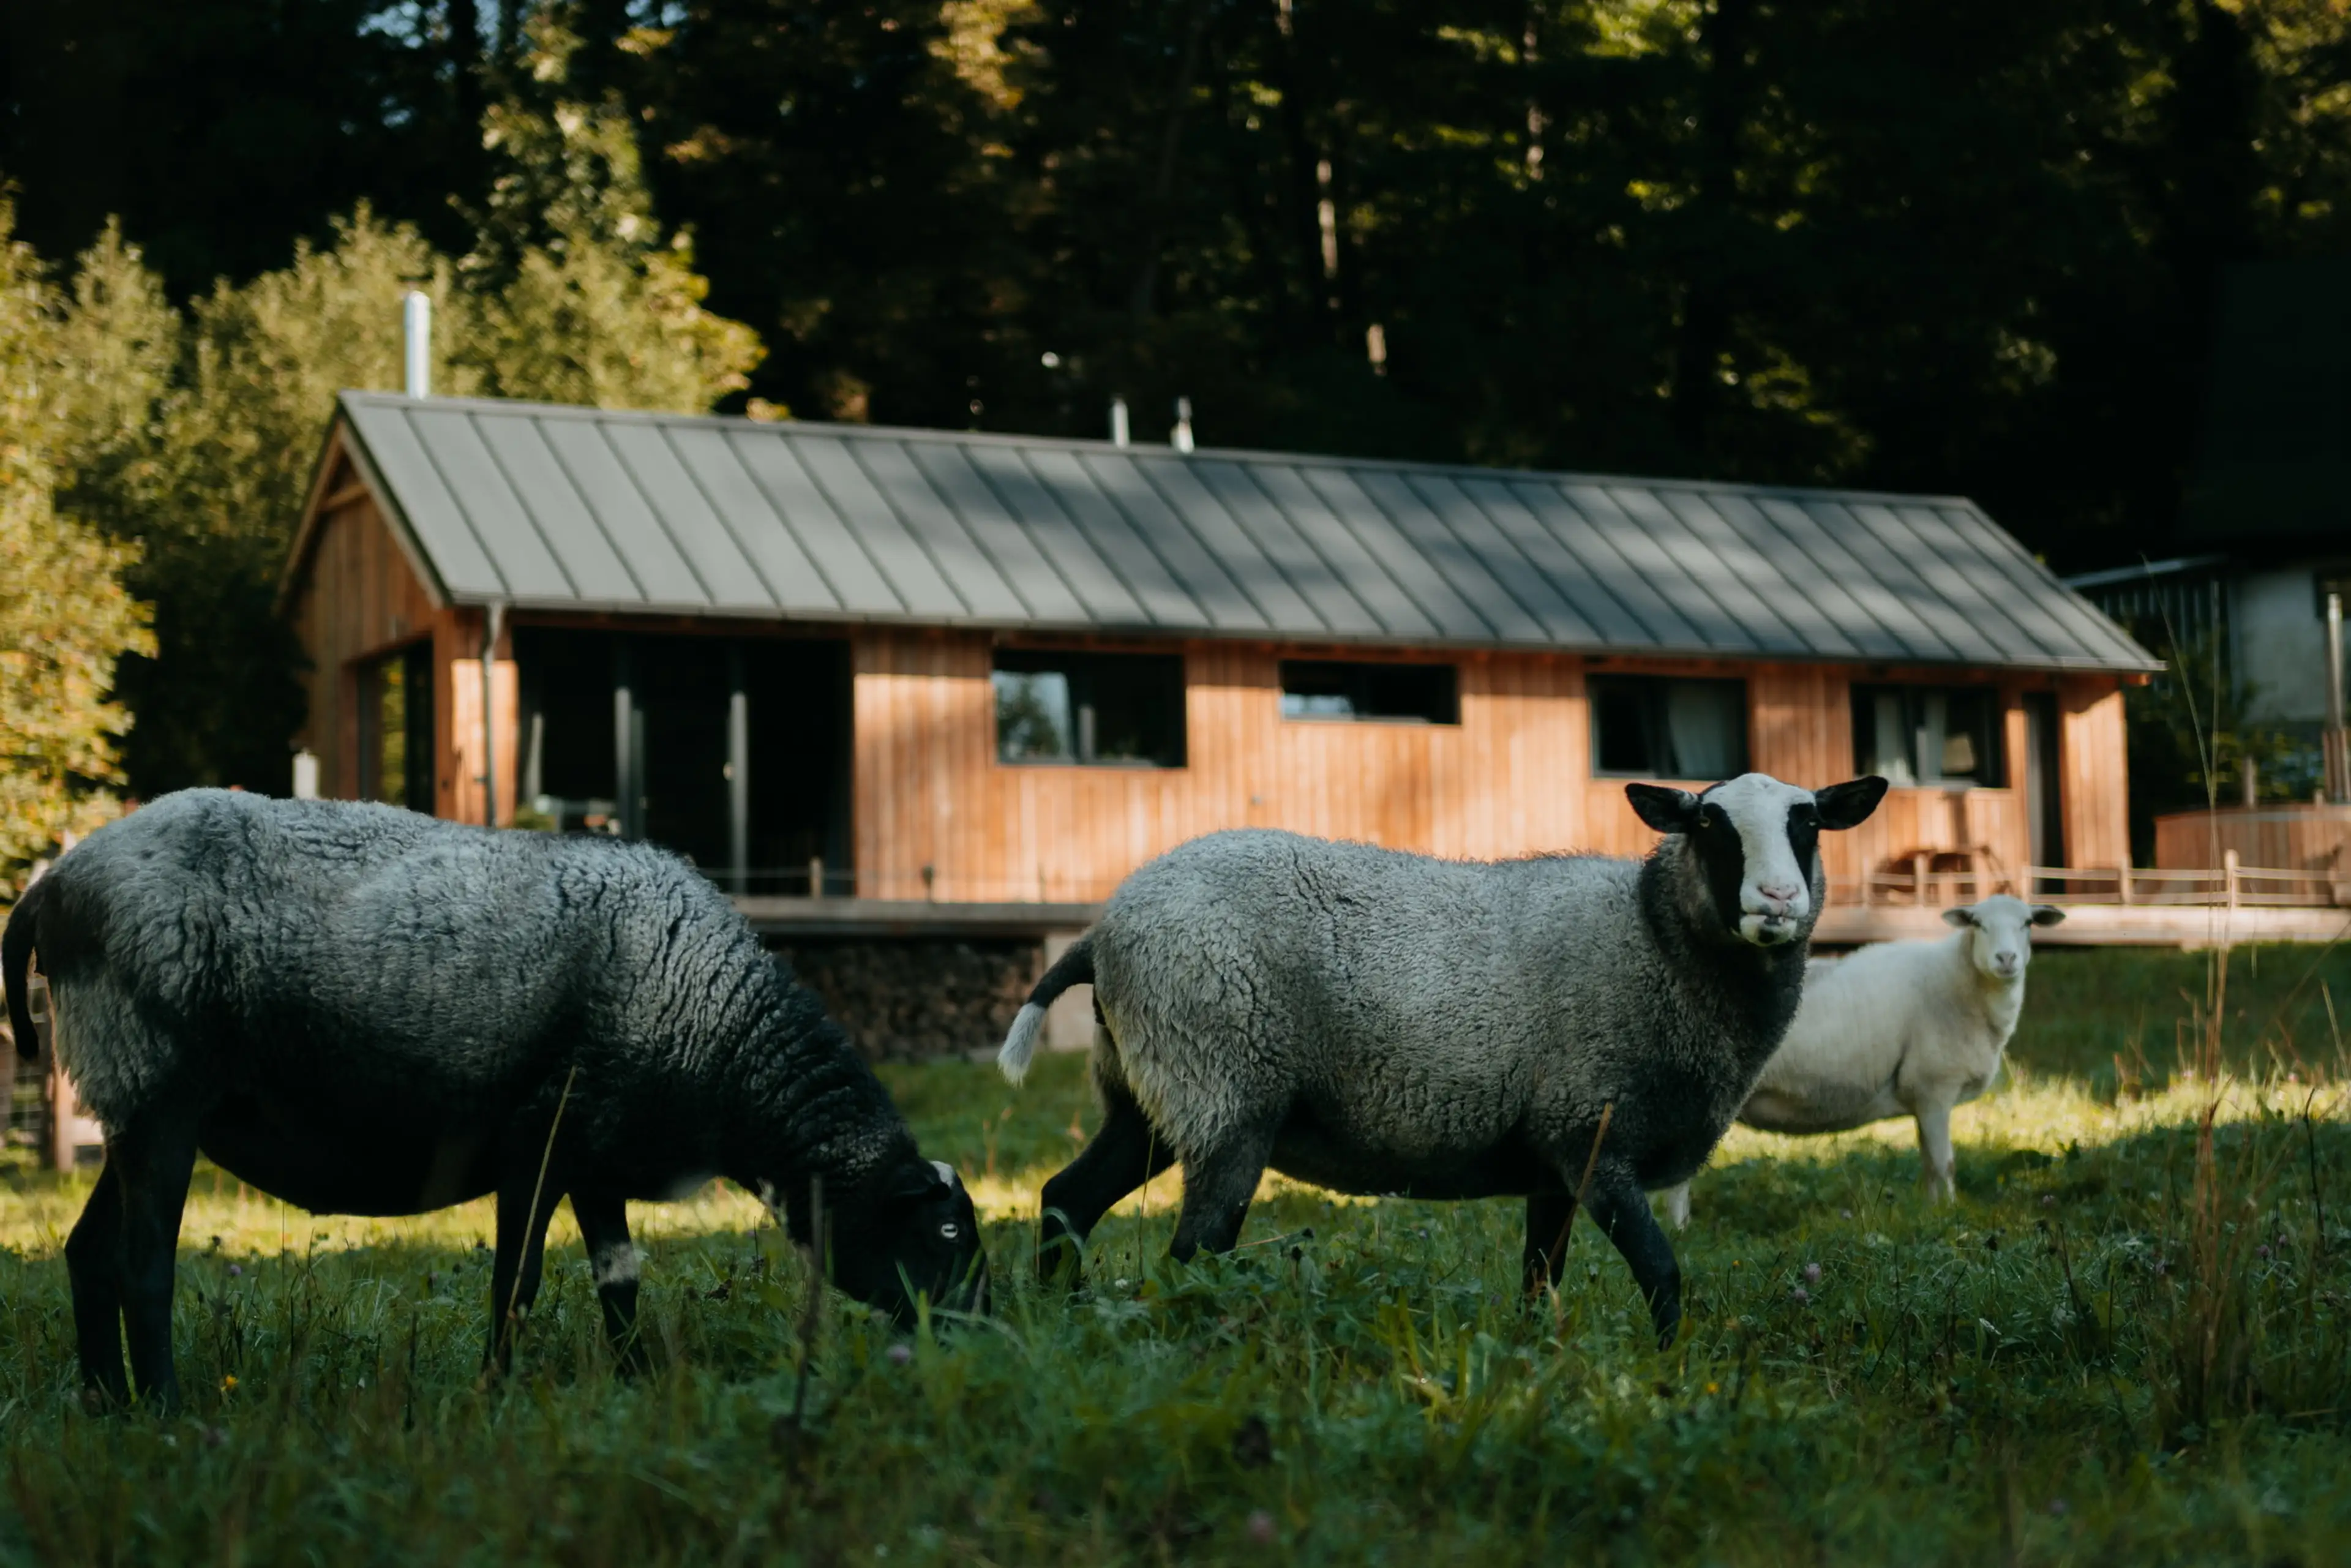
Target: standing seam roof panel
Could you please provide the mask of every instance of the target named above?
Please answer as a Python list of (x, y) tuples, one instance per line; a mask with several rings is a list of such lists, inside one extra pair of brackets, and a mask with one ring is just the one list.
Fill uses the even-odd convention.
[(1217, 556), (1268, 627), (1292, 626), (1315, 622), (1315, 612), (1262, 548), (1202, 482), (1188, 461), (1172, 458), (1137, 461), (1138, 469), (1152, 485), (1168, 511), (1188, 518), (1203, 543)]
[(851, 454), (846, 437), (816, 437), (796, 433), (789, 439), (794, 454), (852, 538), (891, 587), (904, 613), (958, 621), (967, 613), (967, 605), (941, 574), (938, 567)]
[(844, 444), (845, 450), (858, 461), (865, 476), (908, 529), (925, 547), (942, 577), (975, 615), (988, 618), (1021, 617), (1032, 612), (971, 529), (939, 497), (902, 442), (866, 440)]
[[(1489, 569), (1507, 558), (1516, 561), (1516, 556), (1490, 522), (1456, 494), (1454, 498), (1464, 511), (1475, 516), (1483, 551), (1450, 526), (1396, 474), (1366, 471), (1351, 476), (1373, 506), (1377, 506), (1416, 550), (1427, 559), (1500, 641), (1538, 644), (1551, 639), (1544, 626)], [(1574, 622), (1571, 612), (1563, 619)]]
[(1383, 632), (1426, 638), (1437, 634), (1437, 627), (1403, 587), (1385, 572), (1360, 538), (1314, 494), (1298, 469), (1282, 464), (1259, 463), (1246, 465), (1246, 472), (1347, 587), (1352, 596), (1372, 612)]
[(1316, 631), (1341, 633), (1372, 633), (1381, 630), (1377, 617), (1357, 601), (1343, 580), (1295, 527), (1292, 521), (1251, 478), (1246, 466), (1238, 461), (1196, 459), (1190, 468), (1230, 516), (1258, 539), (1269, 558), (1316, 618)]
[(392, 499), (409, 530), (430, 559), (446, 591), (477, 596), (501, 594), (505, 586), (454, 496), (450, 493), (402, 409), (361, 404), (350, 409), (352, 423), (384, 485), (394, 492)]
[[(1813, 497), (1799, 504), (1839, 557), (1851, 564), (1854, 595), (1883, 623), (1900, 644), (1900, 657), (1934, 661), (1952, 660), (1960, 656), (1911, 601), (1910, 594), (1897, 591), (1884, 571), (1891, 563), (1882, 544), (1855, 520), (1841, 501)], [(1831, 518), (1844, 517), (1852, 525), (1841, 529), (1832, 525)]]
[[(1541, 488), (1555, 490), (1565, 509), (1556, 517), (1562, 524), (1572, 517), (1582, 524), (1580, 532), (1562, 528), (1562, 533), (1594, 553), (1614, 557), (1625, 570), (1621, 584), (1612, 576), (1611, 586), (1628, 605), (1637, 605), (1644, 619), (1656, 625), (1661, 610), (1683, 636), (1658, 632), (1660, 641), (1729, 651), (1754, 651), (1754, 642), (1683, 572), (1667, 549), (1624, 508), (1612, 490), (1598, 485), (1563, 484)], [(1548, 523), (1553, 517), (1539, 512)]]
[[(353, 451), (437, 591), (458, 601), (836, 618), (1426, 643), (2136, 671), (2162, 666), (1961, 499), (1486, 470), (1266, 454), (1119, 449), (1096, 442), (822, 426), (349, 392), (339, 399)], [(304, 570), (315, 514), (287, 574)]]
[(433, 459), (508, 592), (517, 597), (560, 600), (573, 595), (577, 590), (539, 534), (464, 410), (418, 412), (413, 418)]
[(844, 610), (855, 614), (887, 615), (905, 613), (905, 603), (881, 571), (788, 442), (769, 434), (765, 428), (727, 433), (727, 444), (780, 520), (802, 548)]
[(1883, 549), (1885, 563), (1879, 573), (1900, 591), (1905, 586), (1917, 614), (1965, 659), (1998, 658), (1998, 645), (1977, 623), (1953, 609), (1949, 593), (1959, 583), (1955, 573), (1927, 552), (1923, 545), (1884, 504), (1858, 499), (1846, 508)]
[(1398, 476), (1401, 483), (1485, 559), (1508, 591), (1522, 603), (1554, 639), (1588, 645), (1604, 646), (1625, 635), (1638, 640), (1647, 635), (1555, 535), (1511, 491), (1497, 481), (1432, 475)]
[(724, 431), (686, 425), (665, 431), (673, 450), (769, 591), (778, 610), (801, 612), (841, 610), (844, 605), (731, 446)]
[(1105, 499), (1119, 510), (1138, 536), (1147, 540), (1217, 630), (1270, 630), (1270, 623), (1194, 530), (1165, 501), (1142, 471), (1138, 461), (1123, 454), (1110, 455), (1084, 455), (1080, 460)]
[(580, 497), (621, 552), (651, 603), (668, 606), (709, 606), (710, 594), (595, 424), (584, 420), (547, 421), (542, 431)]
[(967, 460), (1048, 562), (1051, 563), (1090, 616), (1113, 625), (1142, 625), (1150, 618), (1110, 563), (1106, 561), (1015, 450), (980, 444), (966, 451)]
[(1000, 574), (1039, 621), (1081, 624), (1088, 612), (1050, 560), (992, 491), (961, 447), (945, 443), (909, 442), (906, 450), (929, 484), (986, 550)]
[(614, 423), (601, 430), (653, 511), (666, 521), (669, 533), (706, 590), (714, 605), (731, 609), (774, 608), (776, 601), (709, 501), (682, 465), (657, 425)]
[(1992, 644), (2033, 651), (2045, 656), (2064, 657), (2070, 639), (2044, 637), (2013, 612), (2010, 598), (1994, 580), (1998, 574), (1984, 562), (1973, 546), (1932, 508), (1904, 506), (1890, 510), (1949, 572), (1950, 583), (1959, 591), (1949, 595), (1953, 602), (1971, 613)]
[(1125, 587), (1151, 622), (1165, 627), (1206, 628), (1209, 623), (1204, 612), (1186, 594), (1165, 564), (1116, 507), (1104, 497), (1075, 452), (1046, 450), (1023, 454), (1036, 481), (1119, 574)]
[(1900, 655), (1904, 646), (1849, 592), (1823, 558), (1819, 523), (1790, 503), (1768, 497), (1761, 504), (1747, 496), (1711, 497), (1718, 512), (1758, 541), (1760, 547), (1788, 563), (1787, 570), (1802, 580), (1802, 591), (1831, 625), (1843, 644), (1860, 656)]
[(1735, 589), (1736, 599), (1720, 585), (1714, 588), (1717, 597), (1733, 604), (1743, 621), (1753, 625), (1759, 611), (1776, 627), (1771, 640), (1793, 653), (1850, 657), (1856, 652), (1813, 601), (1801, 581), (1802, 572), (1791, 576), (1776, 555), (1760, 548), (1729, 517), (1721, 497), (1687, 489), (1660, 490), (1660, 498), (1695, 538), (1701, 550), (1711, 550)]
[(1965, 506), (1940, 507), (1948, 521), (1964, 535), (1976, 538), (1980, 551), (1998, 568), (2007, 581), (2063, 627), (2069, 628), (2077, 657), (2116, 659), (2137, 656), (2141, 651), (2116, 625), (2056, 580), (2048, 569), (2026, 554), (2019, 544), (1979, 511)]
[(583, 503), (536, 422), (482, 418), (475, 423), (483, 441), (579, 593), (586, 598), (643, 601), (644, 591), (612, 543)]
[(1446, 638), (1459, 641), (1491, 640), (1500, 635), (1500, 629), (1457, 593), (1442, 566), (1416, 546), (1347, 470), (1335, 466), (1306, 466), (1300, 473), (1333, 514), (1346, 523), (1357, 539)]
[[(1698, 619), (1698, 613), (1712, 613), (1757, 651), (1801, 653), (1793, 637), (1701, 542), (1656, 490), (1622, 485), (1607, 486), (1604, 493), (1640, 530), (1640, 538), (1671, 564), (1671, 574), (1658, 574), (1653, 580), (1703, 629), (1706, 622)], [(1619, 542), (1630, 557), (1639, 546), (1630, 540)]]

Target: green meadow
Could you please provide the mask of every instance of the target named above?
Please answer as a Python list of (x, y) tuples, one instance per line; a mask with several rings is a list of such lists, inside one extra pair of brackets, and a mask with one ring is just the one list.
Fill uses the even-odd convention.
[(752, 1200), (729, 1191), (637, 1211), (654, 1373), (617, 1381), (568, 1211), (512, 1376), (481, 1382), (491, 1222), (486, 1203), (404, 1222), (308, 1217), (200, 1166), (183, 1236), (176, 1339), (188, 1402), (180, 1415), (91, 1416), (79, 1403), (62, 1245), (89, 1183), (11, 1167), (0, 1190), (0, 1563), (2339, 1563), (2351, 1559), (2351, 952), (2273, 948), (2233, 955), (2046, 951), (2002, 1082), (1958, 1117), (1959, 1200), (1927, 1204), (1908, 1124), (1800, 1142), (1736, 1130), (1696, 1186), (1693, 1225), (1678, 1240), (1691, 1305), (1682, 1342), (1659, 1353), (1623, 1264), (1583, 1226), (1556, 1296), (1519, 1297), (1520, 1206), (1351, 1200), (1270, 1178), (1236, 1254), (1178, 1269), (1164, 1260), (1180, 1178), (1165, 1176), (1101, 1228), (1086, 1291), (1065, 1298), (1029, 1281), (1038, 1190), (1094, 1121), (1079, 1059), (1050, 1057), (1018, 1092), (977, 1063), (889, 1070), (926, 1149), (967, 1172), (989, 1225), (998, 1316), (898, 1338), (837, 1297), (807, 1313), (808, 1269)]

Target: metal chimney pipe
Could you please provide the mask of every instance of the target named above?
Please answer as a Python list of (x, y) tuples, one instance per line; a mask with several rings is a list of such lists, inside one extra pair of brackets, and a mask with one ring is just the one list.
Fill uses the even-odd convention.
[(2325, 600), (2326, 706), (2324, 750), (2327, 799), (2337, 804), (2351, 802), (2351, 746), (2346, 745), (2345, 717), (2343, 619), (2342, 591), (2330, 586)]
[(1189, 397), (1178, 397), (1176, 402), (1176, 423), (1171, 434), (1171, 444), (1178, 452), (1190, 453), (1196, 449), (1192, 427), (1192, 411)]
[(403, 306), (404, 355), (404, 389), (407, 396), (419, 399), (430, 397), (432, 302), (423, 291), (412, 289), (404, 296)]
[(1126, 402), (1123, 397), (1113, 397), (1111, 402), (1110, 418), (1112, 441), (1114, 445), (1123, 447), (1130, 444), (1129, 415)]

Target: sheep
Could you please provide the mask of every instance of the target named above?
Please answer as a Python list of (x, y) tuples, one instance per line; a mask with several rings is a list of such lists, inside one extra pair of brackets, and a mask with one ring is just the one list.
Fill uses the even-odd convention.
[[(1916, 1117), (1925, 1181), (1933, 1198), (1949, 1201), (1955, 1194), (1955, 1158), (1949, 1131), (1951, 1108), (1979, 1097), (1999, 1071), (2023, 1003), (2032, 928), (2062, 923), (2064, 910), (2001, 894), (1942, 913), (1956, 933), (1941, 939), (1885, 943), (1862, 948), (1844, 959), (1812, 959), (1798, 1015), (1738, 1117), (1746, 1125), (1785, 1134), (1829, 1134), (1905, 1114)], [(1689, 1187), (1683, 1182), (1664, 1196), (1676, 1228), (1687, 1225)]]
[(107, 1133), (106, 1166), (66, 1246), (84, 1379), (99, 1396), (125, 1403), (124, 1336), (141, 1398), (168, 1408), (178, 1398), (170, 1333), (174, 1248), (190, 1174), (199, 1151), (244, 1181), (314, 1213), (420, 1214), (494, 1192), (496, 1207), (488, 1363), (505, 1365), (516, 1317), (535, 1299), (550, 1210), (567, 1194), (590, 1254), (604, 1321), (626, 1370), (643, 1363), (632, 1328), (639, 1271), (624, 1214), (628, 1201), (678, 1197), (719, 1175), (762, 1195), (800, 1241), (812, 1240), (812, 1207), (831, 1217), (831, 1278), (850, 1294), (910, 1320), (918, 1295), (986, 1309), (986, 1262), (972, 1199), (950, 1167), (925, 1159), (888, 1093), (836, 1025), (711, 883), (674, 855), (647, 844), (464, 826), (384, 806), (193, 789), (164, 797), (87, 837), (26, 893), (0, 939), (0, 966), (20, 1049), (33, 1042), (25, 987), (34, 956), (49, 980), (55, 1051)]
[(1524, 1278), (1530, 1291), (1557, 1281), (1578, 1194), (1631, 1269), (1664, 1343), (1680, 1320), (1678, 1267), (1643, 1194), (1687, 1178), (1725, 1130), (1796, 1009), (1809, 935), (1824, 892), (1816, 837), (1865, 821), (1886, 788), (1874, 777), (1809, 791), (1753, 772), (1698, 793), (1642, 783), (1626, 786), (1635, 811), (1666, 837), (1644, 861), (1570, 855), (1493, 863), (1455, 862), (1262, 829), (1219, 832), (1182, 844), (1134, 872), (1113, 894), (1099, 922), (1046, 973), (1016, 1019), (998, 1060), (1017, 1083), (1032, 1057), (1046, 1008), (1072, 983), (1092, 981), (1098, 1019), (1091, 1068), (1107, 1118), (1083, 1152), (1044, 1186), (1038, 1266), (1074, 1281), (1082, 1240), (1113, 1203), (1175, 1162), (1185, 1166), (1173, 1256), (1231, 1248), (1265, 1167), (1343, 1192), (1437, 1198), (1525, 1196)]

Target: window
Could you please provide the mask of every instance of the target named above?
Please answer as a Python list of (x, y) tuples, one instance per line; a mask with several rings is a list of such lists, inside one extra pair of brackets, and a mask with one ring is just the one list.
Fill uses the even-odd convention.
[(1453, 665), (1284, 660), (1280, 664), (1280, 711), (1285, 719), (1358, 721), (1450, 725), (1458, 723), (1457, 673)]
[(360, 669), (360, 798), (403, 806), (431, 815), (434, 810), (434, 730), (432, 713), (432, 668), (430, 645), (420, 643), (368, 663)]
[(1853, 695), (1855, 756), (1865, 771), (1879, 774), (1896, 786), (1944, 784), (1998, 786), (2005, 783), (2000, 744), (2001, 706), (1999, 692), (1982, 687), (1855, 686)]
[(1071, 763), (1092, 765), (1182, 767), (1185, 759), (1183, 661), (1180, 656), (1019, 651), (998, 651), (994, 666), (998, 759), (1008, 763)]
[(1593, 675), (1586, 682), (1593, 716), (1594, 773), (1712, 781), (1737, 777), (1748, 769), (1746, 688), (1743, 681), (1626, 675)]

